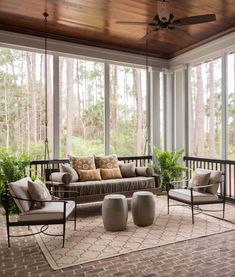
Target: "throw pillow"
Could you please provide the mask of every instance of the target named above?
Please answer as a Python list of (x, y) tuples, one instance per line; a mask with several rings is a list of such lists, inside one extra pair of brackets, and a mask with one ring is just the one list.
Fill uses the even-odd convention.
[(209, 187), (207, 188), (207, 192), (212, 194), (216, 194), (218, 190), (219, 186), (219, 182), (221, 182), (222, 176), (222, 172), (220, 171), (215, 171), (211, 170), (210, 181), (209, 183), (212, 184), (216, 184), (215, 186)]
[(118, 162), (117, 155), (109, 155), (111, 156), (95, 157), (96, 168), (97, 166), (97, 168), (110, 169), (115, 168), (119, 168), (119, 166)]
[(101, 168), (100, 170), (102, 179), (104, 180), (109, 179), (117, 179), (122, 178), (122, 176), (121, 172), (119, 168), (105, 169)]
[[(189, 184), (188, 188), (193, 188), (199, 186), (204, 186), (209, 184), (210, 176), (211, 173), (209, 172), (201, 172), (198, 168), (194, 173), (192, 178), (189, 182)], [(206, 188), (202, 188), (198, 190), (201, 192), (206, 192)]]
[(71, 174), (66, 172), (53, 172), (50, 176), (50, 180), (53, 182), (62, 183), (66, 185), (70, 183), (72, 178)]
[[(15, 182), (12, 182), (8, 184), (8, 188), (12, 196), (24, 199), (27, 199), (31, 200), (31, 197), (28, 191), (28, 181), (32, 181), (30, 177), (26, 177)], [(32, 205), (32, 202), (28, 201), (18, 200), (19, 199), (14, 199), (14, 201), (17, 206), (21, 212), (25, 212), (29, 211)]]
[(48, 202), (37, 202), (37, 200), (41, 201), (52, 200), (52, 196), (51, 196), (49, 191), (46, 186), (41, 180), (38, 179), (33, 182), (34, 181), (28, 181), (28, 191), (32, 199), (35, 200), (34, 205), (37, 208), (41, 208), (48, 204), (46, 203)]
[(67, 164), (61, 164), (61, 168), (62, 172), (66, 172), (71, 174), (72, 180), (71, 178), (71, 182), (77, 182), (79, 178), (78, 173), (76, 171), (71, 165)]
[(96, 169), (92, 170), (79, 170), (80, 181), (83, 182), (88, 181), (92, 181), (101, 180), (100, 169)]
[(136, 174), (139, 176), (152, 177), (154, 173), (153, 168), (151, 167), (147, 167), (141, 166), (143, 167), (136, 167)]
[(94, 157), (74, 157), (70, 156), (70, 162), (72, 166), (76, 171), (79, 175), (79, 170), (95, 170), (96, 168), (95, 164)]
[(119, 164), (119, 169), (120, 167), (122, 177), (126, 178), (135, 177), (136, 177), (135, 167), (136, 169), (135, 163), (122, 163), (124, 164)]

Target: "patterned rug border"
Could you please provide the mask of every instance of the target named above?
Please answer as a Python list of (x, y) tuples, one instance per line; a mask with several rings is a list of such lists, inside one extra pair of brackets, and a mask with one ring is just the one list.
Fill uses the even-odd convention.
[[(223, 221), (231, 222), (229, 223), (233, 224), (233, 226), (230, 230), (214, 232), (213, 233), (200, 235), (193, 237), (180, 240), (174, 242), (162, 243), (153, 246), (145, 247), (134, 250), (128, 250), (124, 252), (119, 254), (115, 254), (107, 255), (106, 257), (102, 258), (98, 258), (92, 259), (88, 261), (74, 263), (69, 265), (59, 266), (56, 263), (50, 253), (50, 252), (43, 241), (40, 235), (41, 234), (34, 235), (35, 238), (46, 260), (52, 269), (56, 271), (57, 270), (67, 268), (78, 265), (82, 265), (111, 258), (126, 255), (132, 253), (156, 248), (164, 246), (192, 240), (196, 239), (215, 235), (229, 232), (233, 232), (235, 230), (235, 226), (234, 222), (227, 220), (222, 219), (224, 218), (216, 218)], [(37, 230), (35, 226), (31, 226), (31, 230), (33, 231)], [(201, 213), (199, 216), (203, 215), (210, 216), (212, 215), (210, 215)]]

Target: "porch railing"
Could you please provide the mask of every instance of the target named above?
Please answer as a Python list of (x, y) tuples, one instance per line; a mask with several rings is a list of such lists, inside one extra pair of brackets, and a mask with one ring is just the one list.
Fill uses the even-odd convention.
[(191, 157), (186, 156), (184, 159), (186, 166), (190, 169), (188, 178), (189, 177), (190, 179), (192, 175), (192, 172), (197, 168), (201, 168), (215, 170), (220, 170), (224, 172), (224, 181), (226, 185), (225, 188), (225, 192), (226, 198), (230, 200), (235, 201), (235, 161), (229, 160), (209, 159), (205, 158)]
[[(229, 160), (208, 159), (206, 158), (191, 157), (185, 156), (184, 159), (186, 166), (191, 169), (188, 174), (190, 179), (194, 170), (199, 167), (207, 169), (220, 170), (225, 173), (224, 178), (226, 185), (226, 198), (230, 200), (235, 201), (235, 161)], [(36, 175), (44, 177), (45, 169), (50, 168), (54, 169), (59, 168), (59, 164), (63, 163), (67, 163), (70, 161), (67, 159), (59, 159), (55, 160), (43, 160), (33, 161), (30, 165), (30, 176)], [(152, 156), (140, 156), (122, 157), (118, 157), (118, 160), (125, 162), (123, 163), (130, 162), (134, 162), (138, 166), (144, 166), (148, 165), (152, 163)]]

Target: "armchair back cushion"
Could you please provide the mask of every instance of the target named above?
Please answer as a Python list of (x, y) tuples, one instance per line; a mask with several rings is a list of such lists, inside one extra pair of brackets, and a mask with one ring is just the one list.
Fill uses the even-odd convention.
[(218, 190), (219, 186), (220, 181), (221, 183), (222, 175), (222, 171), (215, 170), (211, 170), (199, 168), (196, 170), (199, 172), (206, 173), (210, 173), (209, 185), (210, 184), (215, 184), (214, 186), (210, 187), (209, 186), (206, 190), (207, 193), (216, 194)]
[(220, 181), (221, 183), (222, 176), (222, 172), (220, 171), (215, 171), (211, 170), (210, 180), (210, 184), (215, 184), (217, 185), (207, 188), (207, 192), (212, 194), (216, 194), (218, 190), (219, 186)]
[[(222, 171), (213, 170), (198, 168), (195, 171), (196, 174), (208, 175), (209, 173), (209, 182), (206, 184), (207, 180), (207, 178), (204, 179), (205, 183), (199, 185), (208, 185), (214, 184), (214, 186), (209, 187), (205, 189), (205, 192), (213, 194), (216, 194), (218, 190), (219, 186), (219, 184), (221, 181), (222, 175)], [(193, 177), (189, 182), (189, 188), (192, 187), (194, 179), (193, 181), (193, 179), (195, 175), (193, 175)]]
[[(30, 177), (26, 177), (15, 182), (12, 182), (8, 184), (8, 187), (9, 191), (13, 197), (24, 198), (22, 199), (27, 199), (31, 200), (31, 197), (28, 191), (28, 182), (31, 181), (32, 181)], [(18, 200), (19, 199), (14, 199), (14, 201), (17, 206), (22, 213), (24, 213), (30, 210), (32, 205), (32, 202), (28, 201)]]
[(37, 208), (41, 208), (45, 207), (47, 203), (39, 202), (35, 201), (37, 200), (42, 201), (48, 200), (52, 200), (52, 197), (49, 191), (45, 185), (41, 180), (38, 179), (34, 181), (35, 182), (29, 180), (28, 183), (28, 191), (31, 197), (31, 199), (35, 200), (34, 203), (35, 207)]
[[(205, 186), (209, 184), (210, 176), (211, 173), (209, 172), (201, 171), (201, 169), (196, 169), (190, 181), (189, 182), (188, 188), (194, 188), (198, 186)], [(203, 189), (198, 189), (202, 192), (206, 192), (206, 188), (201, 188)]]

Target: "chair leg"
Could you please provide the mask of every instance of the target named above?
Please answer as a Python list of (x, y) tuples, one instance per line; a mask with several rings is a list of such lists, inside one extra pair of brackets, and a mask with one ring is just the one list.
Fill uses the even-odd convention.
[(8, 248), (12, 247), (10, 245), (10, 228), (8, 224), (7, 225), (7, 234), (8, 244)]
[(191, 204), (192, 218), (192, 224), (194, 224), (194, 206), (195, 205)]
[(225, 200), (223, 203), (223, 219), (225, 216)]
[(169, 196), (167, 194), (167, 212), (169, 215)]
[(75, 203), (74, 217), (74, 230), (76, 230), (76, 226), (77, 212), (77, 207)]
[(63, 241), (62, 248), (64, 248), (65, 240), (65, 233), (66, 225), (66, 221), (64, 221), (63, 226)]

